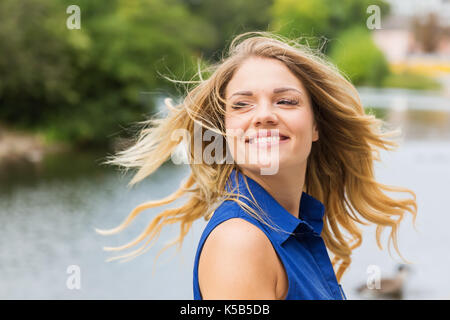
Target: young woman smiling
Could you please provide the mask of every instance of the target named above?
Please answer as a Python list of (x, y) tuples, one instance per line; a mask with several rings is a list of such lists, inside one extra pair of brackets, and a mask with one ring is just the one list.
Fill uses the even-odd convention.
[[(415, 219), (417, 209), (414, 193), (408, 189), (385, 186), (374, 179), (373, 164), (379, 157), (379, 149), (390, 150), (397, 144), (388, 139), (391, 133), (383, 132), (381, 120), (365, 113), (355, 88), (339, 71), (322, 56), (294, 41), (266, 32), (250, 32), (237, 36), (231, 43), (228, 56), (205, 70), (210, 74), (205, 80), (201, 72), (195, 87), (188, 92), (183, 102), (176, 106), (167, 105), (170, 111), (166, 118), (148, 120), (152, 127), (144, 129), (134, 145), (111, 158), (108, 163), (139, 169), (129, 184), (137, 183), (154, 172), (172, 153), (180, 142), (170, 138), (173, 131), (182, 128), (190, 133), (189, 156), (194, 159), (194, 124), (201, 124), (203, 130), (218, 132), (234, 160), (244, 159), (240, 161), (190, 164), (191, 173), (180, 189), (165, 199), (146, 203), (136, 208), (120, 226), (108, 231), (98, 231), (104, 234), (112, 234), (125, 228), (136, 215), (146, 209), (170, 203), (186, 194), (191, 195), (185, 205), (160, 212), (137, 239), (124, 246), (107, 250), (122, 250), (147, 240), (138, 250), (115, 258), (129, 259), (145, 251), (164, 225), (180, 222), (180, 235), (177, 241), (180, 245), (195, 219), (203, 218), (208, 221), (199, 242), (194, 262), (193, 279), (194, 299), (346, 299), (339, 281), (351, 262), (351, 251), (361, 244), (362, 234), (357, 224), (374, 223), (377, 228), (377, 242), (380, 247), (380, 234), (385, 227), (391, 228), (390, 237), (397, 251), (397, 229), (406, 212), (410, 212)], [(413, 198), (398, 200), (390, 197), (382, 191), (409, 192)], [(262, 174), (267, 167), (276, 168), (268, 174)], [(327, 249), (333, 254), (333, 260), (329, 257)], [(208, 141), (202, 141), (203, 147), (208, 146)], [(256, 154), (256, 161), (249, 161)]]

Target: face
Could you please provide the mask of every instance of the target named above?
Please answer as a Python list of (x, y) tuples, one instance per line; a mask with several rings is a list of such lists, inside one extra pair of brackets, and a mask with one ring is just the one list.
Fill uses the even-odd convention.
[[(260, 174), (264, 168), (273, 168), (277, 167), (281, 170), (289, 168), (295, 170), (306, 167), (306, 162), (311, 149), (312, 142), (318, 140), (318, 133), (314, 120), (310, 97), (302, 83), (281, 61), (268, 58), (252, 57), (245, 60), (236, 71), (225, 89), (226, 108), (225, 121), (225, 127), (228, 134), (227, 141), (229, 148), (234, 159), (241, 168)], [(279, 170), (265, 170), (274, 174)]]

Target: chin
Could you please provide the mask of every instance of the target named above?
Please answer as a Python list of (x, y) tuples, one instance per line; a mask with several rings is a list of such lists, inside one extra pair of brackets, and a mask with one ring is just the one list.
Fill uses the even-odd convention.
[(270, 162), (265, 162), (253, 164), (239, 164), (240, 167), (255, 174), (260, 175), (276, 175), (280, 170), (282, 166), (282, 164), (277, 161), (274, 161)]

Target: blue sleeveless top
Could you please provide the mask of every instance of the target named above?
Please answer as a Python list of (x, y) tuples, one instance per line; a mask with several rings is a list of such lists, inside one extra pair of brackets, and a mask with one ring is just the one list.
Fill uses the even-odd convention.
[[(286, 300), (301, 300), (305, 299), (322, 300), (345, 300), (346, 298), (341, 285), (339, 285), (323, 240), (320, 235), (323, 227), (324, 204), (306, 193), (302, 192), (300, 204), (300, 219), (295, 217), (280, 205), (262, 186), (246, 175), (248, 185), (257, 203), (268, 215), (269, 219), (262, 215), (263, 219), (277, 229), (275, 230), (253, 217), (245, 211), (235, 202), (231, 200), (223, 201), (213, 214), (205, 228), (200, 238), (194, 262), (193, 275), (193, 290), (194, 300), (202, 300), (198, 279), (198, 264), (201, 251), (204, 243), (210, 233), (217, 225), (231, 218), (241, 218), (253, 224), (262, 230), (271, 242), (284, 266), (287, 275), (289, 286)], [(239, 172), (236, 180), (236, 170), (233, 169), (227, 182), (226, 191), (238, 193), (252, 199), (243, 179), (243, 174)], [(252, 203), (244, 198), (238, 197), (241, 201), (256, 209)], [(288, 232), (278, 232), (280, 228)]]

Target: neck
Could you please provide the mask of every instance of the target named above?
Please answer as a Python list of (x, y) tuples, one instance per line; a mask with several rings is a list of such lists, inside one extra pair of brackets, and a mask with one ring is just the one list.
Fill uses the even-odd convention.
[(295, 217), (299, 219), (300, 202), (305, 178), (306, 166), (305, 164), (299, 169), (298, 167), (294, 169), (290, 168), (279, 169), (278, 173), (274, 175), (261, 175), (259, 169), (252, 171), (242, 168), (242, 172), (247, 176), (254, 180), (264, 188), (280, 205)]

